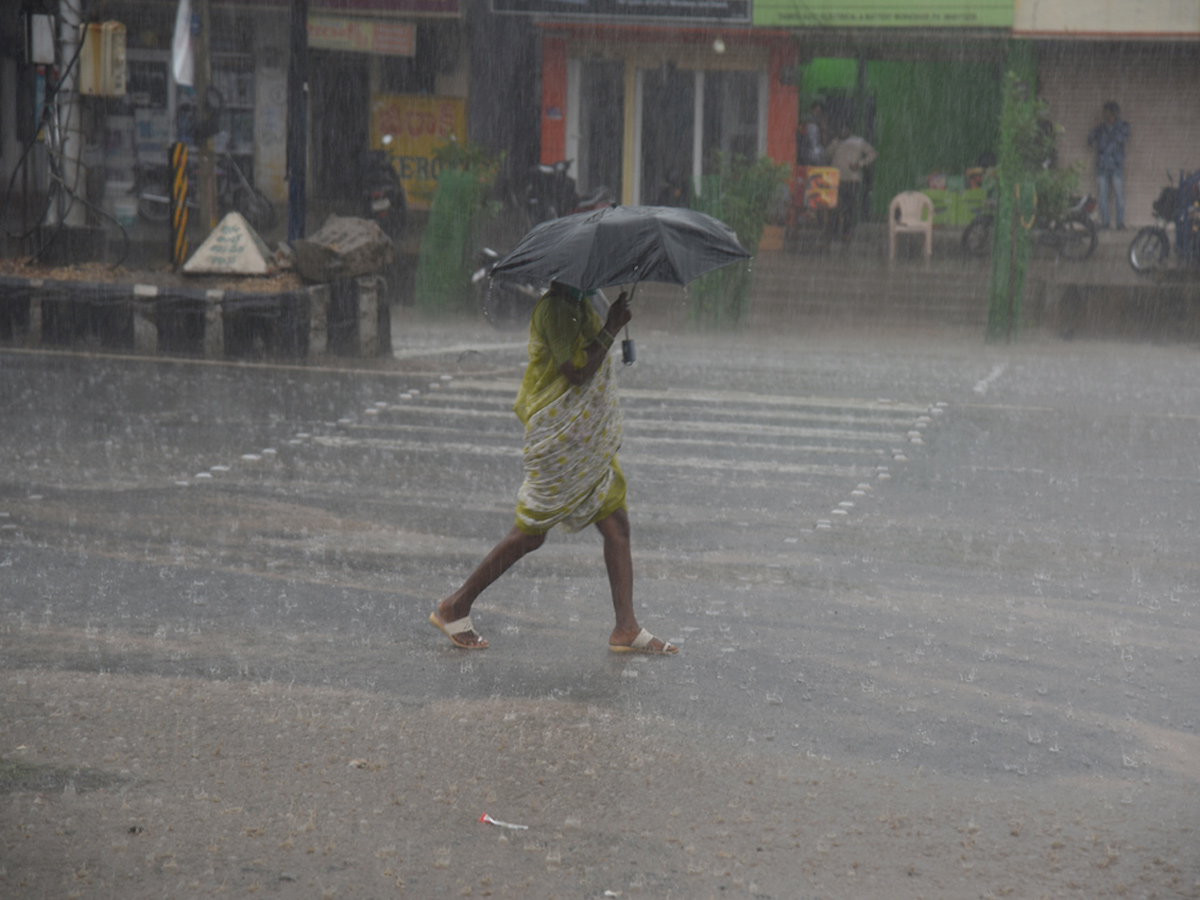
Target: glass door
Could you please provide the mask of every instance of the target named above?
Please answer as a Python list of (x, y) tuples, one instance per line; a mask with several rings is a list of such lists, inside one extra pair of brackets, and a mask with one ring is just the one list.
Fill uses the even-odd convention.
[(759, 91), (760, 73), (752, 71), (711, 71), (705, 73), (703, 115), (704, 174), (712, 174), (716, 168), (716, 154), (752, 161), (758, 158), (762, 151), (762, 133), (766, 128), (761, 122)]
[(576, 148), (568, 147), (568, 156), (575, 152), (576, 162), (571, 174), (576, 178), (579, 193), (585, 196), (603, 186), (617, 197), (621, 197), (624, 117), (624, 63), (619, 60), (585, 60), (580, 63), (578, 137)]
[(687, 206), (693, 170), (697, 80), (694, 71), (678, 69), (668, 62), (657, 68), (639, 70), (641, 105), (639, 202), (643, 204)]

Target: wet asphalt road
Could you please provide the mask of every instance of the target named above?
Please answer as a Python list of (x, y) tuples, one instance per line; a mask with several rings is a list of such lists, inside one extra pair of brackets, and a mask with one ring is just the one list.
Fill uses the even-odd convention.
[(397, 362), (367, 370), (124, 358), (0, 349), (0, 630), (3, 667), (321, 686), (368, 692), (412, 709), (450, 700), (576, 703), (628, 721), (661, 721), (701, 758), (750, 749), (761, 759), (808, 755), (896, 772), (920, 770), (999, 784), (1104, 779), (1133, 803), (1164, 803), (1184, 832), (1200, 825), (1200, 810), (1176, 820), (1179, 791), (1195, 795), (1200, 764), (1200, 454), (1200, 357), (1194, 347), (1060, 341), (1035, 337), (1015, 346), (985, 346), (970, 335), (759, 334), (709, 339), (648, 332), (639, 338), (639, 364), (621, 373), (638, 613), (645, 626), (684, 648), (677, 660), (623, 659), (605, 651), (611, 617), (598, 534), (556, 535), (481, 598), (474, 619), (492, 647), (480, 655), (457, 652), (424, 620), (509, 525), (520, 475), (520, 426), (509, 410), (524, 359), (521, 341), (469, 325), (412, 323), (396, 337)]

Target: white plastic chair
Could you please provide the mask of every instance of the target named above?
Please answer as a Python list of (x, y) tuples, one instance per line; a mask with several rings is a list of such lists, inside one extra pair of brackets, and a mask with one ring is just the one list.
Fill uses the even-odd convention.
[(889, 260), (896, 260), (896, 234), (901, 233), (920, 233), (924, 235), (924, 258), (930, 260), (932, 253), (932, 236), (934, 213), (933, 200), (923, 193), (918, 191), (907, 191), (896, 195), (890, 203), (888, 216), (889, 234)]

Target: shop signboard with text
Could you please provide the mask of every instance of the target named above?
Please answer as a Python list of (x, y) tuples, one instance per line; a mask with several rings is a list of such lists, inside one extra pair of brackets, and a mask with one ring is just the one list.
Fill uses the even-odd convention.
[(429, 209), (436, 188), (438, 169), (434, 157), (438, 148), (450, 140), (466, 141), (466, 101), (461, 98), (432, 97), (419, 95), (375, 95), (371, 104), (370, 139), (372, 148), (382, 148), (384, 135), (392, 136), (388, 148), (404, 186), (410, 208)]
[(365, 20), (321, 15), (309, 15), (307, 23), (309, 48), (392, 56), (415, 57), (416, 27), (410, 23)]
[(795, 0), (755, 0), (753, 8), (753, 24), (757, 26), (782, 27), (842, 28), (1011, 28), (1014, 21), (1014, 0), (815, 0), (798, 4)]
[(682, 21), (713, 21), (750, 22), (751, 0), (492, 0), (493, 12), (502, 13), (602, 19), (660, 19)]

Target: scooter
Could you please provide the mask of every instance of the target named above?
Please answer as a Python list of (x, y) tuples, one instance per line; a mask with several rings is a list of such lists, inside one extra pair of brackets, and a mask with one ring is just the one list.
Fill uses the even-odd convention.
[[(1060, 219), (1037, 218), (1031, 231), (1032, 239), (1035, 244), (1052, 248), (1065, 260), (1082, 261), (1092, 257), (1098, 242), (1097, 228), (1091, 218), (1096, 202), (1090, 195), (1077, 199), (1075, 203)], [(985, 212), (975, 217), (964, 231), (961, 241), (962, 250), (969, 256), (986, 257), (991, 253), (994, 212)]]
[(375, 222), (390, 237), (394, 239), (402, 233), (406, 224), (407, 210), (406, 194), (398, 174), (391, 161), (389, 147), (393, 140), (392, 134), (382, 136), (381, 149), (371, 149), (366, 152), (362, 165), (361, 188), (363, 208), (363, 217)]
[(1129, 245), (1128, 258), (1131, 266), (1137, 274), (1148, 274), (1166, 266), (1170, 253), (1170, 239), (1167, 229), (1168, 225), (1175, 226), (1177, 259), (1200, 267), (1200, 170), (1189, 175), (1181, 171), (1179, 187), (1175, 186), (1173, 177), (1168, 173), (1169, 186), (1163, 188), (1151, 207), (1156, 221), (1154, 225), (1140, 228)]
[(534, 285), (503, 278), (492, 279), (492, 271), (501, 258), (499, 253), (489, 247), (481, 247), (476, 261), (477, 267), (470, 280), (475, 287), (483, 313), (492, 326), (501, 330), (511, 330), (528, 326), (534, 308), (544, 292)]
[(568, 175), (573, 160), (564, 160), (549, 164), (539, 164), (533, 168), (526, 190), (526, 209), (531, 225), (579, 212), (607, 207), (618, 201), (608, 187), (600, 185), (585, 197), (580, 197), (576, 191), (576, 180)]

